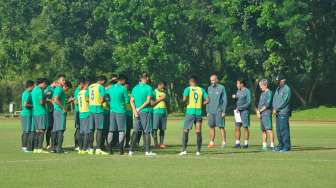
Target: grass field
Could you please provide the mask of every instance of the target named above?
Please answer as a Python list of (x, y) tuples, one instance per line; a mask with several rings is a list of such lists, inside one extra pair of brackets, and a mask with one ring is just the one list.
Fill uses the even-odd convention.
[(336, 122), (300, 121), (291, 121), (293, 151), (288, 153), (263, 152), (259, 151), (261, 137), (257, 121), (252, 122), (251, 131), (251, 148), (245, 150), (232, 148), (234, 143), (233, 134), (233, 124), (229, 117), (227, 124), (228, 147), (224, 149), (219, 148), (209, 149), (206, 146), (208, 142), (207, 125), (203, 129), (203, 147), (202, 156), (195, 157), (195, 136), (191, 133), (189, 152), (188, 156), (182, 157), (176, 155), (180, 150), (182, 119), (170, 119), (166, 138), (167, 150), (156, 150), (158, 157), (145, 157), (142, 152), (138, 152), (133, 157), (116, 155), (106, 156), (99, 156), (79, 155), (72, 151), (73, 119), (68, 119), (68, 127), (65, 138), (65, 145), (70, 152), (66, 154), (26, 154), (20, 152), (20, 128), (19, 119), (0, 119), (0, 187), (109, 187), (252, 187), (270, 187), (274, 188), (303, 187), (336, 187)]

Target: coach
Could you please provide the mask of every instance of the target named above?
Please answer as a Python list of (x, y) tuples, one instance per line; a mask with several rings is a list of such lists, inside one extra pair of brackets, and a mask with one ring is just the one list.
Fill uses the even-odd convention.
[(285, 152), (289, 151), (291, 149), (290, 134), (289, 122), (289, 118), (291, 114), (290, 105), (291, 91), (289, 87), (286, 83), (286, 78), (280, 75), (276, 78), (277, 83), (278, 81), (278, 86), (275, 92), (273, 99), (273, 112), (276, 116), (276, 128), (277, 136), (279, 144), (276, 149), (276, 151)]

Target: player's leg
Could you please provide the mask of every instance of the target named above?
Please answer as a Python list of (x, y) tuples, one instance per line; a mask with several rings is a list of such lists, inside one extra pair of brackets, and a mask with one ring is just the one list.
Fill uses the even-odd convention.
[(240, 144), (241, 130), (241, 128), (242, 124), (240, 123), (236, 123), (235, 130), (235, 148), (239, 148), (241, 147)]
[(119, 151), (120, 155), (123, 155), (124, 153), (124, 143), (125, 139), (126, 125), (126, 113), (118, 113), (116, 117), (117, 117), (117, 127), (119, 134)]
[(275, 150), (279, 151), (283, 149), (282, 137), (281, 130), (281, 119), (278, 114), (276, 117), (276, 131), (278, 142), (278, 144)]
[(195, 127), (196, 137), (197, 143), (196, 141), (197, 146), (196, 155), (200, 155), (202, 143), (202, 134), (201, 130), (202, 126), (202, 117), (200, 116), (201, 117), (196, 117)]
[(158, 114), (153, 114), (153, 126), (152, 135), (154, 143), (154, 146), (157, 147), (158, 147), (158, 143), (157, 132), (159, 126), (160, 120), (160, 115)]
[(215, 116), (214, 114), (208, 114), (208, 119), (209, 133), (210, 141), (208, 145), (208, 148), (213, 148), (215, 144), (215, 129), (216, 125)]
[(144, 146), (145, 151), (145, 155), (157, 155), (151, 151), (150, 146), (150, 134), (152, 131), (152, 116), (151, 112), (144, 112), (139, 114), (141, 124), (143, 128)]
[(132, 124), (133, 120), (132, 117), (127, 115), (127, 125), (126, 125), (127, 127), (125, 137), (125, 148), (129, 148), (130, 146), (131, 134), (131, 130), (133, 127), (133, 122)]
[(80, 123), (79, 112), (75, 112), (75, 131), (74, 136), (75, 150), (79, 150), (80, 134)]
[(21, 148), (23, 152), (26, 152), (27, 151), (28, 135), (29, 134), (28, 131), (29, 116), (21, 116), (21, 125), (22, 129), (21, 133), (22, 131), (21, 138)]
[(281, 151), (284, 151), (285, 152), (290, 150), (291, 149), (290, 136), (289, 119), (288, 115), (281, 115), (281, 120), (280, 118), (281, 126), (281, 132), (282, 136), (281, 134), (282, 139), (283, 147)]
[(56, 152), (59, 153), (64, 153), (63, 147), (64, 133), (64, 132), (66, 128), (66, 113), (55, 110), (56, 114), (57, 115), (53, 117), (58, 119), (55, 122), (54, 127), (54, 131), (56, 134)]
[(267, 150), (267, 133), (265, 129), (262, 129), (262, 150)]
[(96, 138), (96, 154), (99, 155), (108, 155), (108, 153), (104, 151), (103, 150), (103, 144), (104, 140), (103, 140), (104, 122), (104, 113), (96, 113), (95, 116), (95, 123), (97, 127)]
[(182, 136), (182, 150), (180, 154), (178, 155), (186, 155), (187, 153), (188, 138), (189, 134), (189, 130), (191, 130), (194, 123), (196, 119), (196, 117), (192, 115), (186, 115), (185, 118), (184, 122), (184, 126)]
[(45, 137), (47, 148), (48, 150), (50, 147), (51, 137), (53, 118), (53, 113), (48, 111), (47, 114), (47, 125), (45, 133)]
[(109, 132), (107, 137), (108, 143), (108, 151), (111, 155), (112, 154), (112, 150), (113, 142), (115, 134), (114, 132), (117, 131), (117, 127), (116, 114), (115, 112), (111, 112), (110, 115), (110, 119), (109, 123), (110, 121)]
[(166, 147), (164, 144), (165, 131), (167, 126), (167, 114), (163, 114), (160, 119), (159, 129), (160, 131), (159, 136), (160, 134), (160, 148), (163, 149)]
[(141, 128), (141, 124), (140, 119), (139, 117), (135, 117), (133, 121), (133, 132), (131, 138), (131, 143), (129, 151), (129, 155), (133, 155), (135, 147), (136, 147), (138, 141), (139, 133)]

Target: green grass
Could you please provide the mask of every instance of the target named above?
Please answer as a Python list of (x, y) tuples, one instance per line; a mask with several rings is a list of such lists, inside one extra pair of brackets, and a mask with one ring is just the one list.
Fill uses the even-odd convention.
[[(164, 150), (156, 150), (158, 157), (144, 157), (142, 152), (138, 152), (132, 157), (115, 155), (109, 156), (83, 156), (71, 151), (67, 154), (26, 154), (20, 152), (20, 126), (19, 119), (0, 119), (0, 177), (1, 187), (110, 187), (247, 187), (271, 187), (275, 188), (302, 187), (336, 187), (335, 173), (336, 169), (336, 122), (305, 122), (295, 121), (291, 124), (293, 151), (288, 153), (260, 152), (260, 130), (257, 122), (253, 122), (251, 128), (251, 148), (247, 150), (239, 149), (233, 149), (233, 120), (227, 119), (227, 133), (229, 147), (223, 150), (217, 147), (209, 150), (206, 146), (208, 141), (207, 126), (203, 127), (203, 151), (200, 157), (194, 156), (195, 146), (195, 138), (193, 133), (189, 142), (192, 146), (188, 148), (189, 154), (185, 157), (176, 156), (180, 149), (182, 120), (169, 120), (166, 141), (168, 148)], [(68, 120), (68, 129), (66, 133), (64, 146), (72, 146), (73, 120)], [(217, 136), (217, 144), (220, 141)]]

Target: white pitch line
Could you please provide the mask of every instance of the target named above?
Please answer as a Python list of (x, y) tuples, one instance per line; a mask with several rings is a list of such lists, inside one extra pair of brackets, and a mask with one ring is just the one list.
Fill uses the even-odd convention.
[[(187, 159), (206, 160), (244, 160), (265, 161), (289, 161), (310, 162), (321, 162), (332, 163), (336, 162), (336, 160), (322, 159), (304, 159), (272, 158), (257, 158), (235, 157), (231, 157), (223, 156), (225, 157), (204, 156), (190, 156), (193, 154), (189, 154), (189, 156), (178, 156), (177, 157), (177, 153), (176, 156), (165, 156), (167, 155), (159, 156), (161, 155), (149, 157), (139, 155), (133, 156), (121, 156), (117, 155), (107, 156), (97, 156), (94, 158), (90, 158), (90, 160), (102, 160), (111, 159), (115, 160), (128, 159), (140, 159), (151, 158), (156, 160), (163, 159), (179, 159), (183, 160)], [(10, 160), (0, 161), (0, 164), (17, 163), (38, 162), (62, 161), (68, 161), (73, 160), (84, 159), (81, 157), (75, 157), (71, 158), (52, 158), (48, 159), (16, 160)], [(40, 155), (38, 154), (32, 154), (35, 155)], [(44, 155), (46, 154), (41, 154)]]

